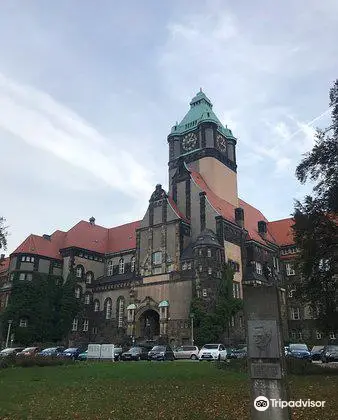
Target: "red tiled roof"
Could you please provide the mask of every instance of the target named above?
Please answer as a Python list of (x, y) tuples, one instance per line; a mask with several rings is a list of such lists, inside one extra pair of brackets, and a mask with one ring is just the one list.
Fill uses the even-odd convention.
[(106, 252), (118, 252), (124, 250), (136, 248), (136, 231), (141, 225), (141, 221), (137, 221), (129, 223), (123, 225), (112, 228), (108, 230), (108, 242)]
[(276, 220), (278, 221), (269, 222), (268, 227), (271, 232), (275, 238), (277, 243), (282, 246), (283, 245), (290, 245), (294, 244), (294, 240), (293, 236), (292, 225), (294, 224), (294, 220), (291, 218), (286, 218), (288, 219)]
[(171, 196), (168, 196), (168, 202), (172, 208), (179, 218), (183, 219), (185, 222), (190, 223), (189, 219), (187, 219), (183, 213), (179, 210), (176, 204)]
[(8, 270), (10, 262), (10, 258), (8, 257), (0, 261), (0, 274), (6, 272)]
[(108, 229), (98, 225), (87, 222), (82, 220), (74, 226), (67, 232), (63, 248), (74, 247), (83, 248), (92, 251), (100, 253), (104, 253), (106, 249), (108, 233)]
[[(62, 231), (63, 235), (62, 236), (60, 231), (56, 231), (51, 237), (51, 239), (46, 239), (41, 236), (30, 234), (26, 239), (13, 253), (30, 253), (57, 259), (62, 259), (59, 250), (62, 246), (63, 241), (62, 240), (66, 234)], [(55, 233), (55, 238), (53, 236)]]
[[(208, 186), (199, 172), (191, 171), (191, 175), (196, 184), (206, 193), (207, 198), (216, 211), (226, 219), (234, 223), (235, 223), (235, 206), (217, 196)], [(244, 209), (244, 227), (248, 232), (250, 239), (254, 240), (263, 244), (267, 244), (258, 232), (258, 221), (264, 221), (268, 222), (261, 212), (252, 206), (240, 199), (239, 200), (239, 206)], [(275, 240), (268, 228), (267, 236), (266, 239), (270, 242), (275, 242)]]

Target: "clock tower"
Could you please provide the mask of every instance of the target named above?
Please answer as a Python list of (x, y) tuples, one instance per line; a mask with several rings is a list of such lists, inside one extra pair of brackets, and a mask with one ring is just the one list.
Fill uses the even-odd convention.
[(189, 169), (200, 173), (209, 187), (216, 195), (237, 207), (238, 205), (238, 198), (237, 189), (236, 140), (231, 131), (227, 126), (224, 127), (213, 111), (213, 106), (211, 102), (201, 89), (190, 102), (190, 109), (181, 122), (173, 127), (168, 137), (169, 149), (169, 188), (171, 195), (173, 191), (173, 180), (183, 160)]

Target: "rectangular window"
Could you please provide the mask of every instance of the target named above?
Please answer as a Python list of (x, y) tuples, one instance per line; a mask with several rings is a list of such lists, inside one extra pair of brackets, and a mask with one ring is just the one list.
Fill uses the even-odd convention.
[(273, 266), (276, 272), (279, 272), (279, 265), (278, 258), (274, 256), (273, 259)]
[(73, 319), (72, 327), (72, 331), (77, 331), (78, 327), (78, 319), (76, 318)]
[(297, 306), (296, 308), (291, 308), (291, 319), (295, 320), (299, 320), (300, 318), (300, 310)]
[(293, 298), (295, 291), (295, 289), (290, 289), (288, 294), (289, 298)]
[(24, 273), (20, 273), (19, 278), (19, 280), (23, 281), (24, 279), (25, 281), (26, 275), (25, 273)]
[(92, 329), (92, 333), (95, 334), (99, 333), (98, 332), (98, 328), (97, 327), (93, 327)]
[(107, 275), (110, 276), (114, 275), (113, 274), (113, 261), (111, 260), (109, 261), (108, 262)]
[(316, 331), (316, 339), (318, 340), (322, 338), (322, 335), (320, 331)]
[(293, 267), (293, 264), (291, 263), (287, 263), (286, 266), (286, 272), (287, 276), (291, 276), (295, 275), (295, 271)]
[(238, 298), (242, 297), (240, 295), (240, 284), (236, 282), (233, 282), (233, 296), (234, 298)]
[(298, 331), (298, 337), (301, 341), (303, 338), (302, 331)]
[(25, 319), (20, 319), (20, 321), (19, 326), (24, 328), (27, 327), (27, 320)]
[(162, 252), (158, 251), (160, 252), (154, 252), (152, 256), (152, 261), (154, 265), (162, 264)]
[(123, 327), (124, 309), (124, 301), (122, 298), (119, 302), (119, 306), (118, 321), (118, 327), (121, 328)]
[(83, 331), (86, 332), (88, 331), (89, 325), (89, 320), (87, 319), (85, 319), (83, 323)]
[(212, 257), (211, 253), (211, 249), (208, 249), (207, 251), (207, 255), (210, 259), (211, 255)]
[(256, 266), (256, 270), (257, 274), (261, 275), (262, 273), (262, 264), (260, 262), (256, 262), (255, 264)]
[(231, 318), (231, 326), (234, 327), (235, 325), (235, 319), (233, 315)]

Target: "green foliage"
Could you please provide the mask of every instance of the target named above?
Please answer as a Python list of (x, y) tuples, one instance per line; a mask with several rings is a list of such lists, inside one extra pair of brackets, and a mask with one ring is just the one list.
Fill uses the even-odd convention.
[(233, 282), (234, 272), (232, 268), (225, 263), (222, 273), (222, 277), (219, 282), (215, 305), (212, 310), (208, 309), (203, 298), (197, 296), (192, 299), (191, 306), (191, 313), (194, 314), (194, 337), (196, 345), (203, 345), (207, 343), (219, 341), (229, 326), (230, 318), (242, 309), (242, 300), (233, 297)]
[(0, 217), (0, 250), (2, 249), (6, 250), (7, 246), (7, 228), (5, 225), (6, 218)]
[(332, 109), (332, 117), (333, 125), (327, 131), (318, 131), (316, 142), (311, 152), (306, 155), (296, 170), (296, 176), (303, 184), (309, 179), (315, 183), (313, 190), (313, 196), (306, 196), (303, 203), (296, 201), (294, 215), (295, 223), (293, 227), (296, 245), (301, 250), (296, 263), (296, 268), (302, 279), (297, 289), (296, 296), (310, 304), (314, 315), (318, 318), (321, 328), (325, 333), (336, 330), (338, 326), (337, 299), (337, 278), (333, 275), (337, 274), (337, 248), (338, 230), (336, 213), (338, 208), (338, 79), (330, 91), (330, 105)]
[(42, 357), (38, 356), (30, 357), (10, 356), (0, 360), (0, 368), (17, 367), (40, 367), (51, 366), (70, 365), (75, 363), (75, 361), (69, 358), (53, 357), (46, 357), (42, 356)]
[[(2, 316), (3, 325), (7, 325), (10, 319), (13, 321), (11, 330), (15, 338), (15, 342), (24, 345), (32, 345), (33, 343), (56, 342), (61, 341), (69, 331), (74, 317), (80, 310), (80, 306), (74, 292), (75, 284), (71, 276), (63, 285), (61, 277), (38, 273), (34, 273), (32, 281), (23, 281), (18, 279), (17, 276), (13, 279), (13, 288), (8, 305)], [(20, 327), (20, 319), (27, 319), (27, 327)], [(6, 335), (6, 328), (3, 334)]]

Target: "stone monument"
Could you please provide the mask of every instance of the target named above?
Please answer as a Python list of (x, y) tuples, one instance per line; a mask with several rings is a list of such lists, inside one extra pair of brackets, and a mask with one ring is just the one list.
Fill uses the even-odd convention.
[(290, 420), (290, 408), (281, 408), (273, 404), (271, 400), (277, 400), (288, 401), (288, 396), (286, 380), (286, 374), (280, 303), (282, 290), (273, 285), (244, 285), (243, 290), (244, 310), (246, 321), (248, 353), (248, 368), (250, 380), (251, 402), (251, 420)]

